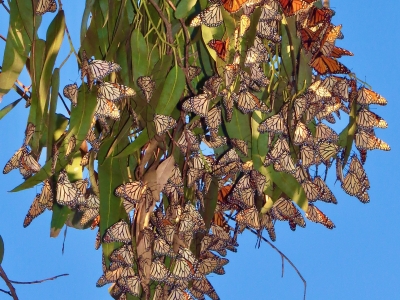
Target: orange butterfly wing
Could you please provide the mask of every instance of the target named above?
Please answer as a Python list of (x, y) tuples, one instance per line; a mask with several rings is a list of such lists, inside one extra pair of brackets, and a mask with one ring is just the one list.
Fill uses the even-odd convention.
[(333, 58), (325, 56), (320, 53), (319, 53), (311, 60), (310, 64), (320, 75), (331, 74), (349, 74), (350, 70), (345, 66)]
[(223, 60), (225, 60), (226, 59), (227, 47), (229, 40), (224, 41), (213, 39), (212, 40), (208, 42), (208, 46), (214, 50), (216, 51), (218, 57), (219, 57)]
[(231, 13), (237, 12), (241, 7), (242, 5), (248, 1), (249, 0), (221, 0), (222, 3), (225, 9), (226, 10)]

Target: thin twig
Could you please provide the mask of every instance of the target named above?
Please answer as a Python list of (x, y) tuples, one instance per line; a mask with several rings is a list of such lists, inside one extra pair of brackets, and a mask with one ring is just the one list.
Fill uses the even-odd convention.
[(9, 14), (10, 12), (9, 8), (5, 5), (3, 0), (0, 0), (0, 2), (4, 8)]
[(6, 42), (7, 40), (4, 36), (0, 34), (0, 38)]
[(0, 264), (0, 277), (3, 279), (10, 290), (10, 293), (14, 300), (18, 300), (18, 296), (17, 295), (14, 287), (11, 282), (8, 278), (4, 270)]
[[(261, 235), (259, 235), (260, 238), (267, 243), (282, 256), (282, 260), (285, 259), (294, 269), (303, 282), (304, 284), (304, 295), (303, 299), (305, 300), (306, 298), (306, 281), (292, 261), (275, 246), (269, 241)], [(252, 229), (249, 230), (254, 234), (258, 235), (256, 231)], [(283, 275), (283, 268), (282, 270), (282, 277)], [(283, 262), (282, 263), (282, 269), (283, 267)]]
[(9, 291), (5, 291), (7, 290), (0, 289), (0, 292), (2, 292), (11, 296), (12, 296), (11, 292)]
[(53, 277), (44, 279), (42, 280), (38, 280), (26, 282), (16, 281), (10, 280), (11, 283), (18, 284), (37, 284), (47, 281), (54, 280), (60, 277), (67, 276), (70, 274), (60, 274), (62, 275), (57, 275)]
[(173, 45), (173, 41), (171, 25), (167, 18), (165, 16), (160, 8), (154, 1), (155, 0), (149, 0), (149, 1), (154, 7), (158, 13), (160, 17), (163, 21), (166, 29), (167, 39), (168, 44), (169, 42), (169, 48), (167, 52), (168, 56), (169, 54), (170, 56), (172, 49), (171, 45)]
[(71, 114), (71, 112), (65, 102), (63, 98), (59, 92), (58, 94), (61, 99), (63, 104), (69, 115)]
[[(282, 256), (282, 260), (285, 259), (294, 269), (303, 282), (304, 284), (304, 295), (303, 299), (305, 300), (306, 298), (306, 281), (292, 261), (283, 253), (275, 246), (268, 240), (262, 236), (263, 235), (259, 233), (255, 230), (247, 227), (250, 231), (251, 232), (261, 239), (267, 243)], [(235, 220), (232, 216), (225, 214), (223, 214), (231, 220), (235, 221)], [(282, 263), (282, 277), (283, 275), (283, 262)]]
[[(185, 63), (184, 68), (181, 67), (181, 64), (179, 60), (178, 61), (179, 66), (184, 70), (185, 75), (187, 83), (191, 93), (194, 95), (196, 94), (191, 82), (188, 69), (189, 65), (189, 60), (188, 62), (189, 55), (189, 51), (190, 41), (191, 43), (189, 32), (185, 24), (183, 19), (179, 19), (179, 21), (183, 30), (184, 35), (185, 39), (185, 55), (184, 59)], [(168, 3), (175, 12), (176, 8), (173, 3), (169, 0), (167, 0)]]

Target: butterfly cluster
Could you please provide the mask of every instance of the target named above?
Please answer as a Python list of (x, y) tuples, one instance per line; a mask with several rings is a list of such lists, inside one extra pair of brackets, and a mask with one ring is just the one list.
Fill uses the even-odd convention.
[[(272, 241), (277, 239), (275, 228), (277, 221), (286, 222), (291, 230), (306, 226), (306, 220), (321, 224), (330, 230), (336, 226), (317, 206), (322, 202), (337, 204), (337, 200), (327, 183), (327, 176), (333, 171), (343, 190), (363, 203), (369, 202), (370, 183), (364, 168), (368, 150), (390, 150), (390, 146), (375, 135), (375, 128), (387, 128), (388, 123), (369, 108), (374, 105), (387, 105), (386, 99), (363, 84), (338, 59), (344, 55), (353, 56), (351, 52), (335, 45), (343, 36), (340, 25), (332, 25), (333, 10), (319, 6), (317, 0), (213, 0), (189, 17), (190, 33), (203, 32), (201, 40), (186, 48), (185, 58), (175, 57), (174, 64), (184, 72), (186, 81), (173, 112), (152, 108), (160, 99), (163, 82), (155, 71), (123, 78), (119, 63), (91, 58), (84, 49), (80, 51), (81, 86), (75, 83), (64, 86), (63, 95), (71, 101), (72, 111), (81, 107), (80, 92), (87, 87), (95, 93), (97, 100), (92, 122), (85, 137), (68, 128), (53, 144), (50, 177), (44, 181), (41, 193), (37, 194), (24, 221), (25, 228), (37, 216), (56, 205), (68, 207), (78, 219), (81, 227), (99, 227), (94, 248), (107, 244), (109, 255), (103, 257), (103, 272), (97, 283), (98, 288), (111, 283), (110, 293), (116, 299), (126, 299), (128, 294), (140, 297), (145, 293), (151, 299), (220, 299), (207, 277), (211, 274), (224, 275), (228, 251), (237, 252), (239, 234), (249, 228), (260, 237), (265, 229)], [(6, 164), (3, 174), (18, 168), (25, 179), (41, 170), (37, 155), (31, 151), (32, 137), (36, 138), (34, 124), (28, 123), (23, 144)], [(101, 151), (108, 158), (120, 161), (119, 172), (124, 173), (123, 181), (114, 182), (107, 199), (103, 200), (99, 180), (104, 176), (94, 162)], [(100, 204), (111, 200), (116, 202), (121, 213), (117, 223), (104, 225), (100, 217)], [(78, 158), (80, 167), (89, 169), (90, 179), (75, 179), (61, 162), (72, 163)], [(197, 54), (204, 50), (211, 55), (214, 74), (209, 76)], [(56, 11), (55, 1), (38, 1), (37, 14)], [(336, 121), (344, 116), (350, 123), (339, 133)], [(127, 148), (116, 154), (117, 144)], [(297, 196), (286, 185), (298, 191)], [(353, 143), (359, 154), (353, 151)], [(151, 46), (157, 51), (157, 44)]]

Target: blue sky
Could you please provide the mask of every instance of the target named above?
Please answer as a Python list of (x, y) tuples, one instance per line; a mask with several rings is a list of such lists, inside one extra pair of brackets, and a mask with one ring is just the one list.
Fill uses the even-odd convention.
[[(400, 35), (396, 22), (400, 5), (396, 2), (376, 2), (372, 5), (360, 0), (346, 1), (331, 0), (331, 7), (337, 11), (332, 23), (343, 25), (344, 39), (336, 44), (352, 51), (356, 56), (340, 60), (348, 67), (387, 99), (389, 103), (386, 107), (378, 107), (371, 109), (389, 123), (389, 129), (376, 131), (376, 135), (391, 145), (391, 152), (369, 151), (365, 167), (371, 183), (370, 196), (371, 202), (365, 205), (344, 193), (337, 183), (332, 189), (338, 201), (338, 205), (318, 204), (336, 225), (335, 230), (329, 230), (318, 224), (308, 222), (305, 229), (299, 228), (293, 233), (285, 223), (276, 223), (277, 240), (274, 244), (292, 260), (307, 281), (307, 300), (326, 299), (394, 299), (400, 295), (399, 277), (400, 273), (400, 235), (396, 221), (400, 207), (398, 197), (400, 156), (398, 139), (400, 127), (398, 97), (400, 90), (397, 77), (400, 64), (397, 45)], [(20, 299), (40, 299), (45, 295), (49, 299), (109, 299), (106, 288), (95, 288), (95, 282), (101, 274), (101, 252), (93, 250), (95, 232), (68, 229), (64, 256), (61, 252), (63, 239), (61, 234), (55, 239), (49, 237), (50, 212), (46, 212), (25, 229), (21, 225), (39, 187), (16, 193), (6, 192), (21, 182), (21, 176), (16, 170), (7, 175), (1, 175), (0, 196), (0, 232), (5, 242), (5, 257), (2, 265), (10, 279), (21, 281), (37, 280), (64, 273), (71, 275), (37, 285), (15, 285)], [(285, 262), (284, 277), (281, 278), (281, 257), (264, 242), (258, 250), (255, 246), (256, 238), (251, 234), (242, 234), (238, 240), (240, 246), (237, 253), (228, 253), (230, 262), (225, 268), (227, 273), (223, 276), (214, 275), (209, 277), (222, 299), (303, 299), (303, 283), (289, 264)], [(4, 165), (22, 143), (28, 110), (21, 103), (12, 112), (0, 121), (0, 167)], [(65, 1), (66, 19), (76, 48), (78, 48), (79, 32), (77, 25), (81, 22), (82, 1)], [(76, 64), (72, 58), (62, 70), (62, 86), (79, 79)], [(19, 97), (11, 91), (0, 105), (0, 109)], [(0, 21), (7, 18), (4, 10), (0, 8)], [(3, 22), (0, 26), (0, 33), (6, 36), (6, 29)], [(53, 15), (46, 15), (44, 19), (45, 25), (49, 23)], [(57, 65), (66, 57), (65, 51), (59, 57)], [(0, 299), (12, 299), (7, 295), (0, 293)], [(0, 53), (3, 53), (4, 43), (0, 40)], [(28, 78), (23, 76), (21, 81), (28, 84)], [(7, 289), (4, 283), (0, 281), (0, 288)], [(334, 178), (330, 178), (329, 186), (333, 186)], [(65, 48), (68, 52), (68, 45), (66, 40)], [(44, 37), (45, 31), (39, 34)]]

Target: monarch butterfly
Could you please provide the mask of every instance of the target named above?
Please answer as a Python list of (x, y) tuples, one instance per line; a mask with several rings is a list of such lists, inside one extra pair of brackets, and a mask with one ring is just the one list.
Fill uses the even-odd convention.
[(213, 138), (210, 138), (210, 136), (207, 136), (203, 135), (202, 137), (202, 141), (209, 147), (215, 149), (223, 146), (226, 145), (227, 140), (226, 137), (222, 136), (218, 136)]
[(31, 139), (35, 132), (36, 127), (32, 122), (28, 122), (25, 132), (25, 138), (23, 144), (23, 146), (27, 146), (29, 143)]
[(117, 71), (121, 70), (121, 66), (113, 62), (111, 62), (100, 60), (91, 60), (89, 63), (89, 70), (92, 80), (98, 80), (103, 78), (113, 72), (117, 72)]
[[(261, 6), (261, 14), (259, 20), (262, 21), (273, 21), (271, 20), (279, 21), (283, 18), (282, 17), (278, 12), (278, 11), (269, 5), (267, 4), (263, 4), (265, 5)], [(269, 3), (272, 4), (273, 6), (273, 3)]]
[(315, 137), (316, 141), (325, 140), (333, 142), (337, 142), (339, 138), (338, 134), (331, 128), (328, 126), (322, 123), (319, 123), (316, 127), (316, 132)]
[(82, 196), (81, 192), (69, 181), (68, 176), (65, 170), (62, 170), (59, 175), (57, 183), (57, 189), (56, 200), (60, 205), (64, 205), (72, 207), (76, 204), (78, 197)]
[(245, 209), (249, 208), (254, 206), (254, 200), (255, 192), (252, 188), (248, 188), (242, 189), (234, 188), (233, 192), (229, 198), (230, 202), (236, 204), (242, 208)]
[(290, 153), (290, 149), (288, 144), (285, 138), (278, 138), (273, 147), (269, 151), (266, 156), (264, 163), (266, 166), (276, 161), (286, 153)]
[(265, 228), (267, 231), (271, 240), (274, 241), (276, 241), (276, 235), (274, 227), (274, 218), (270, 212), (271, 211), (269, 211), (264, 214), (263, 213), (260, 220), (260, 224), (261, 228)]
[(364, 165), (366, 161), (367, 155), (367, 150), (363, 149), (359, 149), (361, 161), (362, 164)]
[[(125, 289), (128, 293), (133, 295), (134, 296), (139, 296), (140, 292), (141, 284), (139, 276), (127, 276), (129, 277), (125, 277), (118, 280), (118, 285), (122, 286), (124, 291)], [(119, 299), (123, 300), (121, 297)]]
[(387, 122), (376, 114), (372, 112), (365, 108), (361, 108), (358, 112), (357, 119), (357, 123), (358, 127), (365, 129), (371, 128), (374, 127), (383, 128), (387, 128), (388, 126)]
[[(190, 292), (193, 294), (197, 293), (195, 292), (202, 294), (200, 295), (207, 294), (212, 300), (216, 300), (220, 299), (215, 290), (207, 278), (203, 277), (201, 280), (197, 280), (193, 281), (192, 287), (190, 288)], [(200, 299), (204, 299), (204, 297), (202, 296), (198, 297), (198, 294), (196, 298)]]
[(184, 187), (183, 186), (182, 174), (180, 170), (178, 165), (176, 164), (175, 164), (172, 170), (172, 174), (167, 181), (167, 183), (171, 183), (172, 184), (176, 187), (180, 189)]
[(256, 28), (256, 33), (258, 37), (264, 38), (271, 42), (275, 44), (279, 43), (281, 41), (281, 37), (278, 33), (277, 21), (259, 21)]
[(20, 166), (21, 158), (27, 155), (29, 152), (28, 148), (25, 146), (20, 147), (15, 153), (6, 164), (3, 170), (3, 174), (7, 174), (8, 173), (12, 170), (17, 168)]
[(259, 99), (253, 94), (246, 90), (243, 91), (239, 93), (238, 106), (239, 110), (240, 110), (245, 114), (253, 111), (257, 109), (261, 109), (261, 103)]
[(219, 127), (221, 123), (221, 108), (217, 106), (216, 106), (209, 111), (208, 110), (205, 120), (206, 124), (209, 128), (210, 130), (215, 131), (217, 132)]
[(381, 150), (388, 151), (391, 149), (389, 145), (374, 135), (362, 130), (358, 130), (355, 134), (354, 138), (357, 149), (366, 150), (372, 150), (377, 149)]
[(215, 232), (215, 228), (214, 227), (218, 227), (223, 229), (225, 231), (223, 232), (229, 233), (231, 227), (229, 225), (222, 212), (215, 212), (212, 219), (212, 224), (214, 225), (213, 227)]
[(248, 154), (248, 146), (246, 141), (238, 139), (232, 138), (230, 140), (231, 144), (245, 156), (249, 155)]
[(147, 103), (149, 103), (152, 96), (153, 92), (155, 88), (155, 81), (149, 76), (142, 76), (137, 79), (137, 83), (138, 85), (141, 89), (146, 99)]
[(240, 158), (234, 149), (231, 149), (225, 153), (219, 160), (218, 163), (221, 164), (227, 164), (231, 162), (240, 162)]
[(309, 64), (312, 67), (321, 75), (332, 74), (349, 74), (350, 70), (345, 66), (333, 58), (325, 56), (320, 52), (319, 52), (314, 55)]
[(229, 260), (224, 258), (215, 257), (213, 258), (209, 258), (203, 259), (199, 262), (198, 267), (198, 269), (202, 274), (207, 275), (222, 267), (228, 263), (229, 263)]
[(314, 31), (306, 27), (299, 30), (298, 30), (301, 40), (303, 47), (308, 51), (313, 51), (314, 46), (320, 41), (321, 37), (320, 38), (321, 32), (324, 28), (325, 27), (320, 27), (318, 30)]
[(358, 90), (357, 99), (357, 103), (361, 105), (366, 105), (375, 104), (382, 105), (382, 106), (387, 104), (387, 100), (383, 97), (377, 93), (365, 87), (363, 87)]
[(99, 217), (99, 208), (95, 209), (85, 209), (82, 216), (80, 223), (83, 226), (88, 223), (88, 222), (93, 220), (98, 217)]
[(103, 242), (106, 243), (117, 242), (121, 242), (125, 244), (130, 244), (131, 242), (131, 237), (130, 228), (128, 224), (124, 220), (120, 220), (108, 228), (105, 233), (103, 237)]
[(223, 103), (225, 111), (225, 114), (227, 122), (230, 122), (232, 118), (233, 114), (233, 109), (234, 103), (233, 99), (232, 94), (225, 89), (222, 91)]
[(257, 208), (253, 206), (253, 207), (246, 209), (242, 210), (238, 212), (235, 218), (236, 222), (240, 225), (247, 226), (256, 230), (258, 230), (262, 227), (260, 227), (260, 222), (258, 213)]
[(72, 152), (73, 151), (75, 150), (76, 144), (76, 138), (74, 134), (72, 134), (69, 139), (69, 142), (68, 142), (65, 154), (65, 158), (67, 158)]
[(305, 124), (300, 121), (298, 121), (296, 125), (295, 132), (294, 130), (293, 143), (296, 145), (300, 145), (309, 141), (311, 136), (311, 132), (307, 127)]
[(194, 79), (196, 77), (201, 73), (201, 68), (196, 66), (188, 66), (187, 70), (188, 74), (188, 77), (190, 81)]
[(158, 260), (154, 260), (151, 264), (150, 278), (155, 281), (162, 282), (166, 280), (170, 275), (170, 273), (169, 271), (162, 262), (157, 259)]
[(121, 197), (132, 203), (136, 203), (140, 201), (142, 196), (147, 188), (145, 184), (141, 181), (132, 181), (134, 182), (129, 182), (125, 184), (123, 184), (117, 187), (114, 193), (117, 197)]
[[(231, 228), (230, 227), (227, 223), (224, 225), (223, 222), (227, 222), (226, 221), (222, 213), (223, 212), (219, 212), (214, 214), (213, 220), (216, 219), (217, 223), (218, 218), (222, 218), (222, 222), (221, 224), (222, 226), (216, 224), (214, 221), (211, 224), (211, 230), (214, 237), (226, 242), (230, 242), (232, 239), (229, 233)], [(226, 230), (224, 227), (224, 226), (227, 226)], [(220, 217), (215, 217), (218, 216)], [(216, 257), (218, 256), (213, 256)]]
[(311, 6), (306, 15), (307, 15), (306, 19), (307, 21), (307, 27), (314, 27), (318, 25), (325, 24), (329, 24), (333, 15), (334, 15), (334, 11), (328, 8), (323, 7), (319, 8), (315, 6)]
[(132, 267), (135, 263), (134, 258), (134, 254), (131, 246), (129, 245), (124, 245), (119, 248), (116, 249), (111, 253), (110, 258), (111, 261), (121, 266), (128, 266)]
[(314, 2), (316, 2), (316, 0), (278, 0), (281, 5), (283, 11), (286, 16), (291, 16), (298, 13), (303, 10), (305, 10), (311, 7)]
[(250, 177), (251, 181), (250, 182), (253, 188), (255, 188), (256, 191), (259, 196), (263, 195), (265, 185), (267, 181), (265, 176), (258, 171), (257, 170), (253, 170), (251, 171), (250, 172)]
[(349, 168), (349, 172), (351, 172), (356, 175), (356, 176), (363, 186), (367, 189), (371, 188), (370, 187), (370, 184), (366, 173), (361, 163), (356, 155), (353, 155), (351, 159), (350, 165)]
[(331, 57), (335, 58), (339, 58), (345, 55), (347, 56), (351, 56), (355, 55), (350, 51), (339, 47), (334, 46), (331, 51), (330, 54)]
[(313, 202), (317, 200), (320, 196), (321, 192), (319, 186), (309, 180), (306, 180), (301, 183), (305, 193), (308, 200), (309, 201)]
[(238, 74), (239, 70), (239, 66), (236, 64), (226, 64), (224, 73), (225, 75), (225, 82), (226, 88), (229, 88), (235, 80)]
[(199, 94), (199, 95), (192, 97), (185, 101), (182, 105), (182, 109), (186, 112), (192, 112), (202, 117), (206, 117), (208, 110), (209, 103), (210, 99), (208, 94)]
[(98, 95), (101, 95), (107, 99), (114, 102), (124, 98), (130, 97), (134, 97), (136, 93), (132, 88), (116, 83), (106, 82), (105, 82), (101, 82), (98, 91)]
[(339, 150), (339, 146), (329, 141), (325, 140), (321, 140), (317, 145), (318, 153), (321, 159), (324, 164), (329, 164), (331, 158), (334, 157), (335, 157)]
[(181, 279), (185, 280), (193, 278), (194, 274), (194, 269), (192, 264), (187, 260), (183, 258), (177, 258), (175, 262), (175, 265), (172, 272), (173, 276), (178, 279)]
[(264, 62), (266, 58), (266, 53), (260, 51), (254, 46), (247, 49), (245, 60), (244, 62), (245, 66), (249, 67), (254, 64), (259, 64)]
[(306, 214), (306, 217), (313, 222), (320, 223), (329, 229), (331, 229), (335, 228), (335, 226), (333, 222), (320, 210), (313, 204), (309, 202), (308, 207)]
[(64, 87), (63, 91), (63, 95), (71, 101), (73, 107), (76, 107), (77, 105), (78, 91), (78, 87), (76, 83), (72, 84), (69, 84)]
[(155, 124), (156, 130), (157, 135), (161, 135), (163, 134), (170, 129), (174, 128), (176, 126), (176, 122), (172, 117), (159, 114), (155, 114), (153, 120)]
[(282, 197), (281, 196), (274, 204), (271, 210), (272, 215), (277, 219), (283, 221), (291, 221), (295, 223), (294, 226), (290, 224), (291, 225), (291, 229), (294, 230), (296, 224), (304, 228), (306, 224), (303, 217), (300, 212), (291, 200), (286, 199)]
[(337, 204), (337, 201), (335, 197), (329, 188), (320, 176), (316, 176), (315, 178), (314, 176), (313, 183), (316, 184), (319, 188), (320, 194), (318, 198), (323, 201), (328, 203), (332, 203)]
[(124, 268), (119, 268), (117, 269), (112, 271), (110, 270), (105, 270), (103, 275), (100, 277), (96, 283), (96, 287), (100, 287), (105, 285), (106, 284), (115, 282), (121, 277), (122, 269)]
[(301, 163), (304, 168), (307, 168), (316, 163), (315, 155), (315, 150), (313, 146), (305, 144), (304, 144), (300, 146), (300, 155)]
[(334, 76), (328, 76), (330, 77), (326, 77), (322, 83), (322, 85), (326, 87), (332, 94), (333, 95), (339, 97), (344, 100), (347, 101), (349, 96), (348, 89), (349, 89), (349, 85), (347, 79), (345, 78)]
[[(205, 26), (212, 27), (216, 27), (221, 25), (223, 21), (221, 10), (219, 5), (217, 4), (212, 4), (201, 12), (200, 13), (198, 17), (200, 18), (201, 24), (204, 24)], [(196, 22), (193, 19), (189, 26), (196, 26), (201, 25)]]
[(261, 133), (263, 133), (267, 131), (271, 133), (282, 134), (280, 133), (286, 134), (287, 130), (284, 118), (279, 113), (268, 118), (260, 124), (257, 130)]
[(266, 86), (270, 83), (269, 79), (266, 77), (263, 71), (260, 66), (256, 64), (252, 64), (250, 67), (250, 75), (251, 79), (255, 81), (258, 85), (265, 87)]
[(319, 80), (315, 81), (314, 81), (308, 89), (312, 96), (308, 99), (312, 102), (319, 102), (325, 99), (327, 99), (331, 97), (332, 96), (330, 92), (325, 86), (320, 83), (323, 83)]
[(54, 0), (39, 0), (35, 12), (38, 15), (42, 15), (48, 12), (54, 13), (57, 9), (56, 1)]
[(212, 39), (207, 44), (211, 49), (215, 50), (218, 57), (225, 61), (229, 43), (229, 39), (228, 39), (224, 41), (220, 40)]
[(226, 10), (230, 13), (234, 13), (238, 11), (242, 6), (245, 3), (249, 1), (250, 0), (220, 0), (222, 4), (225, 9)]
[(175, 225), (174, 225), (167, 219), (163, 219), (159, 221), (156, 224), (157, 229), (164, 238), (165, 239), (167, 243), (172, 244), (172, 241), (176, 231), (175, 229)]
[(49, 179), (47, 179), (43, 182), (44, 184), (40, 194), (38, 202), (41, 207), (43, 208), (47, 208), (50, 210), (52, 209), (53, 203), (53, 197), (54, 197), (51, 185)]
[(41, 167), (40, 165), (32, 155), (31, 153), (27, 153), (27, 154), (21, 156), (20, 161), (20, 166), (19, 166), (21, 174), (26, 178), (32, 174), (33, 173), (39, 172), (39, 171)]
[(95, 250), (98, 250), (100, 248), (101, 244), (101, 242), (100, 229), (99, 229), (96, 235), (95, 242)]
[(352, 196), (355, 196), (359, 194), (363, 191), (363, 187), (362, 184), (358, 178), (357, 175), (352, 172), (348, 172), (344, 178), (342, 183), (341, 186), (346, 193)]
[(303, 183), (304, 181), (309, 179), (310, 175), (309, 177), (308, 169), (305, 168), (300, 165), (299, 164), (296, 168), (296, 171), (294, 175), (293, 175), (295, 178), (299, 183)]
[(44, 212), (46, 208), (45, 206), (40, 205), (39, 201), (40, 197), (40, 194), (37, 194), (31, 206), (30, 207), (28, 212), (25, 218), (23, 223), (23, 227), (25, 228), (30, 225), (30, 224), (33, 220), (35, 218)]
[(174, 257), (176, 256), (172, 249), (164, 239), (160, 237), (159, 237), (154, 240), (153, 251), (155, 255), (160, 256), (165, 256)]
[(208, 79), (206, 81), (204, 84), (203, 89), (204, 87), (204, 92), (211, 98), (212, 98), (216, 97), (219, 93), (219, 88), (223, 81), (223, 79), (219, 77), (219, 75), (215, 74), (217, 75), (214, 75)]
[(188, 146), (189, 146), (190, 151), (198, 151), (200, 148), (200, 142), (198, 136), (195, 135), (193, 131), (186, 129), (185, 129), (182, 134), (185, 138)]
[(302, 96), (295, 99), (294, 104), (294, 108), (296, 120), (300, 119), (301, 117), (308, 107), (308, 100), (306, 97)]

